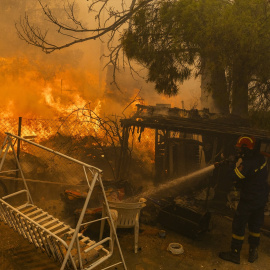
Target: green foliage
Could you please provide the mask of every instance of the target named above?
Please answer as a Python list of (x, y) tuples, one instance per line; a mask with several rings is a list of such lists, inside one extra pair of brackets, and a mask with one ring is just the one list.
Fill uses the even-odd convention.
[(270, 105), (270, 80), (262, 81), (264, 80), (258, 80), (251, 83), (250, 82), (249, 91), (249, 97), (250, 111), (269, 111)]
[(270, 131), (270, 120), (269, 122), (270, 116), (270, 111), (258, 110), (260, 111), (252, 110), (249, 113), (249, 119), (250, 117), (252, 127), (256, 128)]
[(160, 1), (153, 5), (150, 5), (136, 13), (132, 20), (132, 27), (127, 30), (123, 36), (122, 43), (127, 57), (131, 59), (135, 59), (143, 64), (147, 67), (149, 72), (148, 76), (148, 80), (155, 83), (157, 92), (167, 95), (172, 95), (176, 94), (178, 90), (177, 86), (177, 82), (182, 82), (186, 79), (190, 78), (192, 66), (191, 65), (194, 61), (197, 51), (195, 47), (193, 51), (188, 49), (188, 45), (184, 42), (178, 42), (181, 35), (182, 35), (182, 31), (178, 26), (177, 20), (173, 19), (172, 9), (170, 8), (175, 4), (172, 2), (164, 2)]
[[(248, 95), (248, 85), (252, 84), (253, 88), (267, 81), (270, 77), (270, 2), (265, 0), (171, 0), (169, 1), (157, 1), (146, 6), (134, 15), (129, 28), (122, 37), (122, 43), (127, 57), (138, 61), (146, 66), (149, 71), (148, 79), (156, 84), (157, 91), (168, 95), (173, 95), (177, 93), (179, 84), (190, 77), (192, 73), (199, 74), (201, 70), (201, 59), (205, 58), (211, 64), (213, 72), (216, 68), (223, 68), (228, 76), (228, 90), (237, 93), (239, 86), (244, 95)], [(257, 98), (253, 91), (250, 100), (253, 105)], [(261, 94), (261, 87), (257, 87), (257, 95)], [(252, 83), (259, 80), (260, 84)]]
[(177, 94), (178, 88), (178, 84), (191, 77), (192, 71), (197, 75), (200, 71), (200, 57), (203, 56), (213, 59), (213, 62), (219, 62), (219, 55), (216, 44), (219, 39), (217, 26), (221, 20), (221, 13), (227, 4), (226, 1), (214, 0), (196, 1), (198, 0), (184, 0), (180, 1), (156, 1), (155, 4), (148, 5), (133, 16), (131, 26), (123, 35), (122, 42), (127, 58), (134, 59), (143, 64), (149, 69), (148, 80), (155, 83), (158, 92), (168, 95), (172, 95)]
[(270, 46), (270, 41), (269, 37), (270, 33), (270, 10), (269, 1), (263, 0), (251, 0), (247, 1), (241, 0), (236, 0), (226, 11), (227, 20), (224, 20), (224, 31), (223, 40), (228, 42), (224, 43), (223, 53), (227, 60), (226, 64), (232, 66), (236, 64), (242, 65), (242, 68), (246, 69), (250, 80), (252, 75), (261, 76), (267, 72), (269, 78)]

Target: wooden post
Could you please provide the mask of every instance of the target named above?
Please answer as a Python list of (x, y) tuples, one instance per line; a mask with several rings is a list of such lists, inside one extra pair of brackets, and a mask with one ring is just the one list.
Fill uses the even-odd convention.
[(167, 180), (169, 173), (169, 142), (168, 144), (169, 140), (169, 136), (170, 132), (169, 130), (164, 130), (164, 154), (163, 167), (164, 177), (163, 175), (163, 180)]
[[(22, 117), (19, 117), (18, 128), (18, 136), (21, 137), (21, 131), (22, 121)], [(20, 139), (17, 139), (17, 158), (19, 161), (20, 151)], [(16, 174), (16, 178), (20, 177), (19, 176), (19, 172), (17, 171)], [(17, 165), (16, 168), (18, 170), (19, 169)]]
[[(211, 164), (214, 164), (215, 159), (217, 150), (218, 139), (219, 138), (215, 137), (213, 147), (211, 162)], [(211, 186), (211, 176), (208, 176), (208, 185), (206, 194), (205, 207), (206, 212), (208, 209), (208, 204), (209, 194)]]
[(122, 138), (123, 138), (121, 147), (121, 151), (119, 161), (117, 173), (117, 180), (121, 180), (121, 178), (125, 177), (127, 173), (128, 157), (128, 150), (129, 132), (129, 127), (126, 127), (126, 125), (123, 129), (123, 133)]
[(168, 135), (169, 131), (167, 130), (156, 129), (155, 132), (155, 181), (158, 182), (165, 180), (168, 173), (169, 167), (169, 156), (168, 139)]

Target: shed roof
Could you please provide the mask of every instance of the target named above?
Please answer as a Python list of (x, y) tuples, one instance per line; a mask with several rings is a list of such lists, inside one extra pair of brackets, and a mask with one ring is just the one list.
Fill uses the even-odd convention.
[(167, 105), (161, 106), (153, 106), (137, 105), (137, 110), (135, 114), (129, 118), (120, 120), (123, 127), (132, 127), (132, 126), (144, 128), (157, 129), (162, 129), (174, 131), (181, 131), (189, 133), (211, 135), (233, 135), (237, 136), (246, 135), (253, 136), (265, 142), (270, 142), (270, 132), (265, 130), (257, 129), (250, 126), (247, 120), (233, 115), (225, 116), (218, 114), (209, 113), (209, 110), (186, 110), (178, 108), (171, 108)]

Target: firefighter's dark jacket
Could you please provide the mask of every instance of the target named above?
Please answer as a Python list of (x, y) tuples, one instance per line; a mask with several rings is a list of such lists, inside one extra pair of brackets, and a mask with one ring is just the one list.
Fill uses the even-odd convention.
[(233, 181), (236, 186), (240, 188), (240, 200), (248, 204), (252, 208), (258, 208), (264, 206), (268, 199), (269, 188), (268, 185), (268, 173), (267, 164), (264, 156), (259, 153), (257, 153), (252, 156), (248, 157), (243, 157), (241, 164), (235, 167), (233, 171)]

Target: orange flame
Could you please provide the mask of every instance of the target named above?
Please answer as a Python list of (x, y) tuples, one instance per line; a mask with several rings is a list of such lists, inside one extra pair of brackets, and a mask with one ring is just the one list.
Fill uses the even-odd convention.
[[(102, 113), (111, 113), (118, 109), (119, 113), (119, 104), (113, 104), (103, 96), (105, 87), (104, 83), (100, 88), (99, 74), (67, 66), (63, 67), (59, 66), (46, 66), (41, 63), (35, 62), (31, 62), (26, 58), (0, 58), (0, 76), (2, 83), (0, 86), (2, 105), (0, 116), (0, 126), (4, 126), (6, 131), (17, 134), (18, 126), (18, 116), (23, 117), (22, 136), (34, 138), (36, 142), (46, 139), (58, 132), (57, 128), (65, 121), (71, 121), (76, 126), (72, 128), (82, 136), (86, 136), (93, 135), (101, 137), (105, 135), (105, 131), (100, 127), (99, 118)], [(140, 143), (137, 138), (134, 142), (136, 153), (143, 161), (153, 163), (154, 157), (154, 139), (153, 131), (149, 130), (145, 130), (142, 134)], [(129, 99), (134, 101), (125, 112), (125, 116), (129, 114), (130, 110), (136, 110), (136, 104), (142, 104), (142, 100), (135, 95)], [(59, 120), (58, 126), (52, 126), (45, 121), (30, 121), (31, 120), (40, 120), (45, 118)], [(138, 93), (139, 90), (134, 89), (134, 93)], [(91, 115), (89, 104), (91, 105)], [(24, 121), (27, 117), (29, 121)]]
[[(17, 133), (17, 124), (15, 125), (8, 119), (21, 117), (26, 118), (38, 119), (42, 118), (51, 119), (66, 119), (72, 112), (77, 111), (76, 118), (81, 121), (86, 121), (87, 114), (80, 112), (87, 104), (91, 103), (91, 107), (95, 114), (99, 115), (101, 108), (100, 98), (102, 97), (102, 89), (99, 89), (99, 79), (97, 74), (81, 70), (66, 66), (65, 68), (58, 66), (44, 66), (40, 63), (32, 62), (25, 58), (17, 58), (0, 58), (0, 78), (2, 83), (0, 87), (1, 95), (1, 103), (0, 122), (7, 132)], [(37, 135), (40, 139), (45, 138), (52, 134), (53, 129), (45, 124), (40, 122), (23, 126), (22, 136)], [(98, 126), (96, 122), (93, 127), (97, 131)]]

